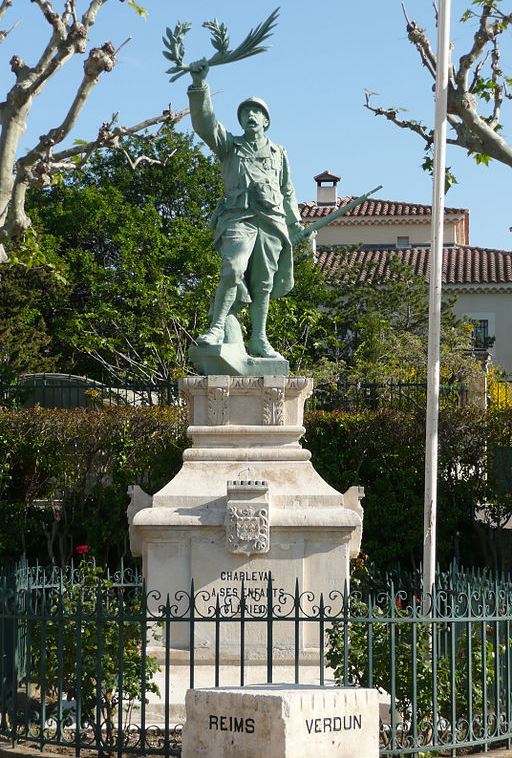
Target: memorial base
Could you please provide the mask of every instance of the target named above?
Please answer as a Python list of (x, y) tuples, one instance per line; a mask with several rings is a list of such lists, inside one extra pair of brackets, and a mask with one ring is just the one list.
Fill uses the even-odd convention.
[[(260, 620), (270, 611), (281, 616), (292, 611), (296, 591), (300, 592), (302, 612), (317, 615), (321, 595), (339, 599), (349, 582), (349, 558), (358, 555), (362, 528), (361, 488), (353, 487), (342, 495), (321, 478), (310, 461), (310, 452), (302, 448), (299, 441), (303, 433), (303, 405), (312, 390), (311, 378), (274, 376), (209, 376), (180, 379), (180, 392), (188, 407), (190, 423), (187, 433), (194, 445), (183, 453), (183, 467), (170, 482), (151, 498), (134, 486), (128, 513), (132, 553), (142, 556), (149, 611), (155, 613), (168, 596), (175, 617), (203, 619), (195, 623), (193, 636), (197, 664), (201, 659), (201, 684), (212, 687), (217, 641), (223, 667), (228, 666), (219, 681), (224, 684), (241, 682), (236, 657), (240, 655), (240, 604), (243, 593), (245, 605), (245, 658), (258, 682), (266, 675), (267, 625)], [(319, 631), (317, 623), (301, 623), (297, 650), (292, 620), (273, 623), (272, 650), (275, 679), (294, 678), (293, 664), (295, 653), (318, 673)], [(172, 658), (187, 680), (188, 662), (176, 659), (189, 654), (191, 634), (189, 623), (171, 623)], [(233, 620), (220, 622), (220, 639), (213, 616), (216, 612)], [(178, 685), (171, 675), (171, 690)]]
[(309, 758), (314, 755), (325, 758), (379, 758), (379, 710), (377, 689), (346, 689), (277, 684), (272, 685), (258, 685), (241, 688), (220, 688), (208, 690), (189, 690), (186, 697), (186, 722), (183, 732), (182, 758), (260, 758), (267, 755), (277, 758)]

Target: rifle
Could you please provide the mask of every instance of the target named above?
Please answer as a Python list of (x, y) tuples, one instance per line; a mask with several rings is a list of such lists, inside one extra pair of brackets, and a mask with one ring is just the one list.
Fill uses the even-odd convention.
[(319, 219), (306, 227), (301, 233), (302, 239), (307, 239), (312, 234), (346, 213), (363, 202), (369, 197), (381, 189), (383, 185), (379, 185), (367, 193), (356, 198), (346, 205), (339, 208), (335, 211), (326, 216)]

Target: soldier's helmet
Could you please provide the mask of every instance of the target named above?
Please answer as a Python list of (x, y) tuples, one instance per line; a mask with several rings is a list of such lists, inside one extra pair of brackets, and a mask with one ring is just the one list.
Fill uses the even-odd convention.
[(242, 110), (245, 106), (250, 105), (255, 105), (262, 110), (268, 120), (268, 124), (265, 128), (266, 131), (270, 125), (270, 115), (268, 107), (264, 100), (257, 97), (250, 97), (240, 103), (237, 110), (237, 115), (239, 123), (241, 123), (240, 119)]

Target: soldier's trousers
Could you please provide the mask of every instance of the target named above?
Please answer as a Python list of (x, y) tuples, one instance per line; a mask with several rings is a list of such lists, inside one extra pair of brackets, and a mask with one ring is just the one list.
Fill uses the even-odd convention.
[[(271, 293), (280, 254), (283, 246), (282, 239), (271, 224), (262, 219), (252, 218), (234, 222), (225, 229), (220, 240), (220, 252), (222, 260), (221, 275), (221, 280), (226, 287), (239, 286), (239, 299), (248, 302), (252, 297)], [(247, 284), (251, 298), (247, 296), (247, 289)]]

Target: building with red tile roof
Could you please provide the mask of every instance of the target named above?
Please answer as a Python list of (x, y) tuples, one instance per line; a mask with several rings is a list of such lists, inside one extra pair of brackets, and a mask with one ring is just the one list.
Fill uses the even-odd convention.
[[(358, 280), (377, 284), (389, 275), (389, 260), (393, 257), (409, 265), (428, 282), (430, 270), (430, 242), (432, 210), (430, 205), (370, 198), (319, 230), (314, 246), (319, 266), (329, 276), (335, 278), (342, 265), (358, 266)], [(455, 311), (459, 317), (468, 317), (475, 321), (480, 339), (496, 338), (492, 350), (495, 361), (507, 371), (512, 372), (512, 251), (498, 250), (469, 245), (469, 210), (462, 208), (445, 208), (445, 219), (443, 259), (443, 287), (457, 296)], [(338, 208), (349, 203), (356, 195), (339, 197), (336, 190), (341, 177), (325, 170), (314, 178), (317, 184), (317, 200), (299, 204), (303, 223), (307, 225), (334, 212)], [(356, 246), (347, 253), (346, 246)]]
[[(499, 250), (462, 245), (444, 246), (443, 253), (443, 285), (480, 290), (484, 288), (512, 290), (512, 251)], [(317, 249), (318, 264), (326, 274), (334, 276), (341, 264), (358, 267), (358, 280), (366, 282), (377, 282), (389, 277), (389, 262), (392, 257), (411, 266), (416, 274), (422, 276), (429, 282), (430, 266), (430, 247), (422, 246), (410, 248), (362, 247), (349, 253), (345, 253), (345, 246), (323, 246)]]

